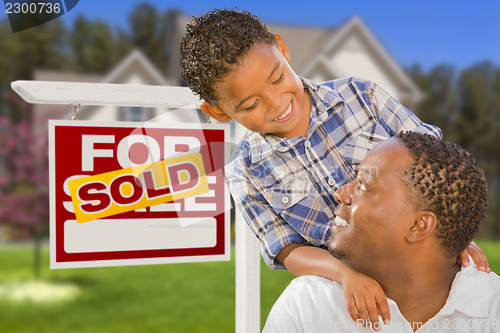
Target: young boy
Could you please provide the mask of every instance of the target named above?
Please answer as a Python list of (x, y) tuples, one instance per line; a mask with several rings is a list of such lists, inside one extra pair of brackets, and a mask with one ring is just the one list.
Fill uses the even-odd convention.
[[(239, 150), (232, 160), (227, 176), (232, 195), (249, 225), (261, 242), (261, 251), (266, 264), (272, 268), (285, 268), (297, 276), (311, 274), (342, 282), (347, 306), (353, 319), (377, 321), (379, 312), (385, 322), (390, 319), (385, 295), (378, 282), (343, 265), (327, 251), (331, 225), (335, 219), (334, 210), (337, 204), (333, 195), (338, 188), (356, 178), (357, 166), (373, 146), (401, 131), (416, 131), (441, 136), (440, 130), (433, 126), (425, 124), (374, 83), (356, 78), (333, 80), (318, 85), (304, 78), (297, 76), (289, 65), (290, 53), (281, 36), (271, 34), (256, 16), (244, 11), (214, 10), (188, 24), (181, 46), (181, 63), (184, 79), (189, 83), (192, 90), (204, 100), (200, 108), (213, 119), (225, 122), (233, 119), (252, 131), (239, 145)], [(472, 257), (479, 264), (487, 259), (481, 253)], [(462, 258), (465, 265), (468, 259), (466, 252)], [(473, 253), (477, 251), (477, 246), (472, 244)], [(387, 212), (387, 218), (391, 218), (391, 212)]]

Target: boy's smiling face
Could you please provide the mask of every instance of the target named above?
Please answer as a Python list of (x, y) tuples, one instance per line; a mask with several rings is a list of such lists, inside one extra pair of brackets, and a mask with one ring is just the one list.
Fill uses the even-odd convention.
[(253, 132), (274, 134), (281, 137), (290, 138), (307, 135), (311, 106), (311, 97), (304, 89), (301, 81), (289, 65), (290, 56), (287, 48), (281, 37), (276, 35), (277, 45), (257, 44), (246, 54), (240, 63), (217, 84), (218, 103), (216, 107), (204, 102), (201, 106), (202, 110), (214, 119), (221, 121), (228, 121), (233, 119)]

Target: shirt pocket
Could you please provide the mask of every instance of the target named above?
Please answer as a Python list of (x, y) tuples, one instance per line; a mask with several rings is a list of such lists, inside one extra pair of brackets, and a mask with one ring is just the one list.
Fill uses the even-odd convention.
[(291, 179), (286, 182), (279, 185), (275, 185), (272, 190), (265, 193), (269, 197), (268, 201), (273, 209), (286, 223), (290, 227), (307, 242), (313, 245), (318, 246), (323, 245), (326, 241), (329, 235), (329, 228), (331, 224), (326, 208), (321, 198), (308, 177), (304, 176), (300, 176)]
[(279, 184), (275, 184), (266, 190), (265, 191), (264, 195), (274, 210), (279, 214), (292, 207), (299, 202), (308, 197), (311, 190), (311, 183), (307, 177), (294, 177), (286, 182)]

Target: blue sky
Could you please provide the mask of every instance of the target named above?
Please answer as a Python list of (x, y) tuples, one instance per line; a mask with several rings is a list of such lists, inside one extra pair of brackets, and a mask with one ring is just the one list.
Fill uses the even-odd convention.
[[(354, 15), (359, 15), (396, 61), (403, 65), (408, 65), (418, 62), (427, 69), (441, 63), (451, 64), (460, 69), (485, 59), (500, 64), (500, 1), (494, 0), (467, 1), (455, 0), (374, 0), (340, 1), (335, 0), (323, 1), (269, 1), (253, 0), (233, 1), (187, 0), (183, 1), (161, 0), (148, 0), (162, 11), (172, 8), (177, 8), (187, 15), (200, 15), (214, 8), (243, 8), (259, 16), (264, 22), (303, 25), (324, 27), (335, 26)], [(69, 25), (80, 13), (91, 19), (99, 19), (107, 22), (113, 26), (127, 27), (128, 16), (140, 1), (132, 0), (80, 0), (79, 4), (71, 11), (62, 17)], [(305, 3), (319, 3), (322, 5), (309, 5)]]

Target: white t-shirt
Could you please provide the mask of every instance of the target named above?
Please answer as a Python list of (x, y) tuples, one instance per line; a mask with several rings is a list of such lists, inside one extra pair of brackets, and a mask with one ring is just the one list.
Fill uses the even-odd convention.
[[(423, 325), (417, 325), (414, 330), (409, 322), (401, 314), (396, 303), (388, 298), (391, 322), (387, 327), (380, 321), (381, 333), (390, 332), (398, 333), (405, 332), (466, 332), (489, 333), (500, 332), (500, 277), (493, 272), (488, 274), (476, 270), (475, 266), (471, 265), (462, 269), (455, 278), (447, 301), (443, 308), (432, 318)], [(293, 280), (277, 300), (268, 316), (263, 333), (273, 333), (278, 332), (289, 333), (302, 332), (306, 333), (321, 332), (349, 333), (354, 332), (366, 333), (372, 331), (365, 329), (361, 323), (357, 323), (352, 320), (345, 305), (341, 284), (316, 276), (303, 276)]]

